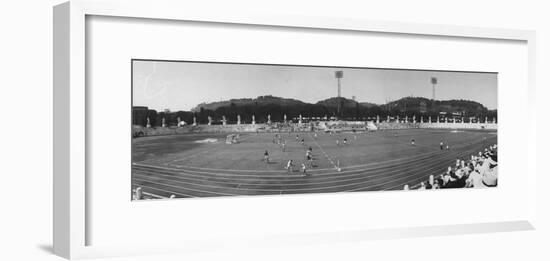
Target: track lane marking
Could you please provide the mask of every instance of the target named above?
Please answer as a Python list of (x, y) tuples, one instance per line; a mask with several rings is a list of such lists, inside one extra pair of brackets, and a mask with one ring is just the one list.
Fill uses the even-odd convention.
[[(136, 169), (137, 174), (152, 176), (155, 175), (203, 182), (209, 182), (225, 184), (237, 184), (232, 181), (239, 182), (247, 182), (247, 185), (254, 185), (258, 184), (249, 182), (259, 181), (274, 182), (272, 181), (286, 182), (299, 181), (303, 180), (301, 176), (295, 176), (290, 180), (283, 180), (279, 179), (275, 180), (269, 180), (260, 178), (256, 179), (249, 179), (245, 178), (233, 179), (222, 177), (207, 177), (210, 178), (229, 180), (229, 182), (225, 181), (214, 181), (206, 179), (199, 179), (203, 176), (182, 172), (170, 172), (166, 173), (152, 172), (154, 170), (144, 170)], [(366, 175), (362, 172), (344, 176), (336, 175), (339, 173), (334, 173), (334, 175), (330, 177), (325, 177), (316, 180), (331, 179), (336, 179), (331, 181), (325, 181), (291, 184), (292, 185), (309, 185), (331, 183), (351, 181), (382, 176), (392, 177), (397, 175), (387, 175), (389, 174), (398, 172), (402, 172), (401, 165), (390, 167), (397, 169), (388, 172), (385, 168), (375, 172), (373, 172), (378, 174), (370, 175)], [(423, 167), (432, 166), (437, 166), (443, 164), (442, 161), (434, 164), (425, 164), (424, 160), (414, 164), (413, 166)], [(440, 159), (440, 160), (451, 161), (454, 157), (454, 155), (445, 155), (447, 156)], [(420, 168), (416, 168), (412, 169), (410, 166), (406, 166), (408, 170), (420, 170)], [(285, 178), (289, 178), (288, 174), (275, 177)], [(469, 153), (478, 149), (474, 148), (463, 153)], [(288, 184), (273, 184), (276, 185), (290, 185)], [(360, 176), (357, 178), (353, 178), (353, 176)]]
[[(285, 189), (284, 192), (301, 191), (322, 190), (338, 188), (349, 186), (355, 186), (361, 184), (367, 183), (394, 177), (399, 176), (402, 174), (408, 174), (412, 172), (410, 171), (408, 172), (404, 172), (393, 175), (387, 175), (383, 172), (384, 177), (372, 179), (367, 180), (359, 183), (339, 185), (327, 186), (323, 187), (307, 188)], [(279, 189), (249, 189), (231, 188), (200, 184), (179, 181), (169, 180), (163, 180), (169, 182), (171, 181), (177, 183), (214, 188), (230, 189), (237, 190), (252, 191), (273, 192), (281, 190)], [(409, 175), (399, 178), (390, 180), (386, 182), (365, 187), (340, 191), (343, 192), (350, 192), (362, 190), (367, 190), (371, 188), (376, 187), (393, 182), (407, 178), (412, 177)], [(184, 187), (178, 187), (161, 183), (144, 180), (144, 182), (157, 183), (158, 185), (171, 186), (169, 187), (181, 188), (206, 193), (217, 194), (218, 192), (211, 191), (207, 191), (196, 189), (191, 189)], [(446, 163), (439, 163), (428, 169), (423, 171), (434, 171), (431, 173), (435, 173), (436, 169), (438, 171), (445, 168)], [(225, 193), (228, 195), (241, 195), (243, 194)], [(387, 190), (386, 188), (381, 190)], [(413, 174), (412, 176), (417, 176)]]

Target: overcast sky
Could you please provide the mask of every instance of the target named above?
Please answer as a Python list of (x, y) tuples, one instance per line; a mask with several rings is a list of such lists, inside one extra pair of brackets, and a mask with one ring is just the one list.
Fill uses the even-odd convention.
[(474, 73), (402, 70), (360, 69), (294, 66), (230, 64), (146, 61), (133, 61), (133, 106), (147, 106), (158, 111), (168, 109), (172, 111), (188, 110), (203, 102), (211, 102), (236, 98), (254, 98), (265, 95), (270, 95), (288, 98), (292, 98), (311, 103), (337, 96), (337, 81), (334, 75), (335, 70), (345, 71), (342, 81), (342, 96), (351, 99), (354, 95), (357, 101), (381, 104), (407, 96), (432, 97), (431, 77), (437, 77), (436, 100), (463, 99), (476, 101), (491, 109), (497, 109), (497, 73)]

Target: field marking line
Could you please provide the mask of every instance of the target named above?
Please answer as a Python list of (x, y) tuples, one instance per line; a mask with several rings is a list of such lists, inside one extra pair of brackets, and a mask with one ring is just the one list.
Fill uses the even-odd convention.
[(316, 145), (321, 151), (334, 167), (336, 169), (338, 169), (338, 167), (331, 158), (324, 150), (315, 139), (311, 136), (311, 133), (308, 133), (308, 135), (313, 141)]
[[(143, 179), (137, 178), (133, 178), (131, 179), (136, 179), (134, 180), (145, 182), (157, 185), (170, 187), (178, 189), (183, 189), (201, 193), (206, 193), (219, 195), (224, 196), (232, 196), (237, 195), (239, 194), (223, 193), (224, 192), (207, 191), (198, 189), (183, 187), (175, 186), (170, 184), (160, 183), (156, 181), (145, 180)], [(187, 184), (192, 185), (199, 185), (197, 184), (191, 183), (187, 183)], [(180, 183), (185, 183), (183, 182), (177, 182)]]

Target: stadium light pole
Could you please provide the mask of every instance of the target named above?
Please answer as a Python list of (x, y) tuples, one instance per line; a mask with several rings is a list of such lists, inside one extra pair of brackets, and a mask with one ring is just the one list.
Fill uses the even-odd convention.
[(430, 82), (431, 80), (432, 88), (432, 100), (431, 109), (432, 113), (435, 112), (435, 97), (436, 99), (435, 92), (436, 86), (438, 81), (436, 77), (431, 77)]
[(432, 91), (432, 100), (435, 101), (435, 86), (436, 86), (438, 81), (436, 77), (431, 77)]
[(336, 71), (335, 74), (335, 78), (337, 78), (338, 89), (337, 110), (337, 115), (340, 116), (340, 110), (341, 110), (340, 106), (341, 100), (340, 101), (341, 95), (341, 80), (343, 77), (343, 71)]

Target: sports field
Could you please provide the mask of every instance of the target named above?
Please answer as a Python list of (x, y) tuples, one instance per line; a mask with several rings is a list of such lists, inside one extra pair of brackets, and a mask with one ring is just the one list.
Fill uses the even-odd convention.
[[(226, 134), (216, 134), (208, 133), (147, 137), (133, 139), (132, 160), (132, 189), (139, 187), (145, 192), (164, 197), (174, 196), (178, 198), (247, 195), (260, 195), (391, 190), (401, 190), (405, 184), (412, 186), (427, 180), (429, 175), (438, 175), (444, 173), (448, 166), (454, 165), (456, 159), (469, 157), (497, 142), (496, 132), (480, 130), (417, 129), (388, 130), (363, 133), (343, 133), (331, 134), (317, 131), (317, 138), (314, 133), (280, 133), (281, 137), (286, 143), (285, 149), (274, 141), (275, 133), (241, 133), (238, 144), (225, 144)], [(302, 163), (306, 163), (306, 150), (311, 147), (314, 165), (306, 169), (306, 176), (300, 169)], [(294, 171), (289, 173), (285, 167), (289, 159), (294, 161)], [(449, 150), (441, 150), (439, 145), (440, 141), (449, 145)], [(263, 160), (266, 149), (269, 154), (269, 163)], [(415, 139), (415, 146), (411, 145), (411, 139)], [(347, 138), (347, 144), (343, 144), (343, 138)]]

